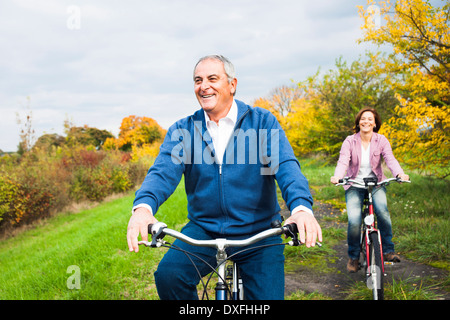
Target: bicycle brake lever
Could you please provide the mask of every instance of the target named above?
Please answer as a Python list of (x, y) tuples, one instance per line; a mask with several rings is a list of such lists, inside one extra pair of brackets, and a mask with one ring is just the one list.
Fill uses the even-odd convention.
[(292, 246), (297, 246), (301, 245), (301, 243), (298, 238), (297, 233), (298, 235), (298, 229), (295, 223), (293, 223), (285, 225), (286, 231), (285, 233), (286, 237), (290, 237), (291, 239)]
[(148, 231), (152, 236), (151, 247), (160, 247), (161, 243), (159, 240), (163, 238), (165, 234), (163, 232), (164, 228), (168, 228), (166, 224), (161, 222), (158, 222), (154, 224), (150, 224), (148, 227)]

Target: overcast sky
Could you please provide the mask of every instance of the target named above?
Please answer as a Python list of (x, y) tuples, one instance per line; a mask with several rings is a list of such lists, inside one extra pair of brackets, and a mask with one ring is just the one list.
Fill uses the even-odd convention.
[(68, 119), (78, 126), (86, 125), (108, 130), (117, 136), (122, 119), (130, 115), (145, 116), (153, 118), (166, 129), (175, 121), (192, 113), (199, 108), (193, 92), (192, 74), (194, 65), (201, 56), (219, 53), (225, 55), (235, 64), (238, 81), (238, 90), (236, 98), (250, 104), (257, 98), (266, 96), (276, 87), (301, 81), (314, 74), (320, 67), (325, 71), (333, 67), (339, 55), (350, 63), (370, 48), (369, 44), (357, 44), (356, 40), (361, 37), (361, 24), (356, 5), (366, 5), (366, 1), (342, 0), (208, 0), (140, 0), (117, 1), (79, 0), (3, 0), (0, 6), (0, 150), (16, 152), (19, 141), (19, 126), (16, 121), (18, 112), (23, 120), (29, 106), (32, 111), (36, 138), (45, 133), (63, 133), (63, 120)]

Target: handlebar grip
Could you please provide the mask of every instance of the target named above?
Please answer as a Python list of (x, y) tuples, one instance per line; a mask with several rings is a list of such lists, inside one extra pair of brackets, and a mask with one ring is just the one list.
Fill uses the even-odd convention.
[(344, 179), (340, 179), (339, 178), (338, 183), (344, 183)]
[(149, 224), (148, 227), (148, 234), (152, 234), (152, 228), (153, 224)]
[(296, 234), (298, 233), (298, 229), (296, 224), (294, 223), (289, 223), (291, 224), (286, 224), (285, 227), (288, 228), (291, 233)]

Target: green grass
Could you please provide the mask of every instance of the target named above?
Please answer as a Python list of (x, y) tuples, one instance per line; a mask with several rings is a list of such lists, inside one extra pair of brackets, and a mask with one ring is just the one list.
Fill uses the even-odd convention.
[[(127, 246), (126, 231), (134, 195), (130, 194), (123, 197), (75, 214), (61, 214), (46, 221), (44, 225), (24, 232), (0, 243), (0, 299), (25, 299), (29, 300), (40, 299), (158, 299), (153, 281), (153, 272), (166, 249), (151, 249), (142, 247), (139, 253), (130, 253)], [(179, 186), (172, 198), (161, 207), (158, 218), (174, 227), (183, 222), (182, 216), (186, 216), (186, 199), (183, 186)], [(80, 289), (70, 289), (76, 275), (69, 267), (72, 266), (79, 268)]]
[(307, 293), (301, 290), (298, 290), (298, 291), (291, 294), (284, 299), (287, 300), (333, 300), (329, 297), (327, 297), (327, 296), (317, 292)]
[(285, 271), (288, 273), (298, 269), (299, 266), (311, 268), (316, 272), (320, 272), (324, 273), (331, 272), (336, 272), (336, 268), (333, 268), (333, 263), (336, 259), (335, 254), (335, 250), (332, 248), (341, 240), (345, 239), (345, 235), (342, 229), (330, 228), (322, 229), (323, 238), (326, 241), (322, 243), (322, 247), (314, 246), (316, 247), (307, 248), (304, 246), (296, 247), (286, 246), (284, 252), (286, 258), (285, 267)]
[(389, 207), (394, 226), (394, 232), (398, 245), (398, 250), (404, 252), (408, 258), (433, 265), (442, 267), (450, 271), (449, 250), (450, 214), (448, 210), (450, 207), (450, 183), (448, 179), (444, 180), (433, 179), (412, 174), (411, 179), (412, 183), (407, 185), (393, 184), (389, 186)]
[[(384, 286), (384, 300), (437, 300), (442, 299), (442, 295), (441, 295), (435, 291), (439, 288), (440, 284), (424, 285), (423, 281), (415, 279), (397, 280), (394, 279), (393, 283), (386, 283)], [(346, 290), (347, 296), (346, 300), (373, 300), (373, 295), (371, 290), (362, 282), (355, 282), (351, 287)]]

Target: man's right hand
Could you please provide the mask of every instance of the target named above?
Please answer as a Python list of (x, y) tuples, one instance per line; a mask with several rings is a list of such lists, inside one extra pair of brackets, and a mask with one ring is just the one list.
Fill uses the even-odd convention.
[(151, 212), (147, 209), (142, 207), (136, 209), (130, 218), (127, 230), (127, 239), (129, 250), (130, 252), (134, 251), (135, 252), (139, 252), (138, 243), (138, 237), (140, 233), (143, 241), (148, 241), (148, 225), (158, 222)]

